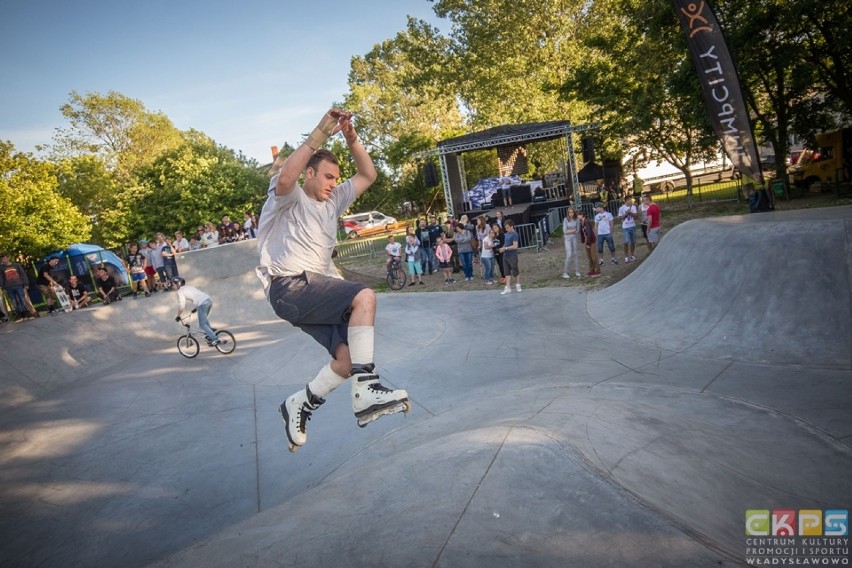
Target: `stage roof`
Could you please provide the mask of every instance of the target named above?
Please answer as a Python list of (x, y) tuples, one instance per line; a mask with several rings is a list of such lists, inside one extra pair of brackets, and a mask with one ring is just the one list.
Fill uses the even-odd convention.
[(438, 154), (460, 153), (471, 150), (492, 148), (512, 144), (519, 144), (530, 141), (554, 139), (567, 136), (572, 130), (571, 124), (566, 121), (551, 121), (545, 122), (500, 126), (458, 137), (447, 139), (437, 143)]

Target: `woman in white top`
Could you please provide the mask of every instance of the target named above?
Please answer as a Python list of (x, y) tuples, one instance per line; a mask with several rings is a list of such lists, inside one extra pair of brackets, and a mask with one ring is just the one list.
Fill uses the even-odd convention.
[(206, 248), (211, 248), (219, 245), (219, 235), (214, 224), (209, 222), (205, 224), (206, 231), (202, 235), (201, 242), (202, 246)]
[(494, 231), (490, 229), (481, 240), (481, 261), (484, 271), (484, 278), (487, 285), (494, 285), (494, 277), (493, 273), (494, 267), (494, 254), (493, 249), (494, 245), (493, 241)]
[(573, 256), (575, 270), (575, 276), (580, 278), (580, 265), (578, 252), (579, 232), (579, 220), (577, 216), (576, 211), (573, 207), (569, 207), (566, 213), (566, 217), (563, 221), (563, 233), (566, 253), (562, 278), (566, 279), (570, 278), (569, 273), (569, 264)]

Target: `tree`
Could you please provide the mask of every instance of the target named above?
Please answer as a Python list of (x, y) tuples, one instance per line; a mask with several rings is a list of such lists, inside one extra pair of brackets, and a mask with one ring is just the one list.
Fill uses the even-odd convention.
[(406, 30), (374, 47), (366, 56), (353, 58), (349, 79), (349, 90), (343, 105), (355, 114), (359, 136), (375, 158), (379, 175), (374, 187), (363, 195), (353, 207), (357, 209), (376, 208), (392, 202), (395, 206), (407, 201), (418, 204), (424, 210), (434, 202), (435, 191), (426, 189), (420, 174), (420, 164), (412, 157), (418, 152), (434, 148), (437, 141), (463, 132), (464, 119), (453, 92), (444, 86), (445, 60), (449, 43), (437, 30), (425, 22), (409, 18)]
[(0, 218), (0, 249), (13, 257), (24, 259), (34, 258), (75, 243), (84, 242), (89, 239), (91, 226), (86, 218), (72, 203), (57, 192), (57, 182), (54, 165), (34, 159), (31, 154), (17, 152), (9, 141), (0, 141), (0, 200), (3, 204), (3, 214)]
[(113, 91), (106, 94), (92, 93), (81, 95), (76, 91), (71, 91), (68, 102), (59, 108), (71, 125), (65, 129), (57, 129), (54, 138), (55, 143), (52, 149), (54, 158), (61, 158), (94, 155), (101, 159), (110, 170), (114, 170), (122, 177), (128, 177), (133, 168), (153, 161), (160, 153), (181, 143), (180, 133), (163, 113), (152, 113), (146, 110), (142, 102)]
[(582, 62), (584, 55), (577, 44), (576, 35), (586, 4), (579, 0), (528, 0), (520, 2), (506, 2), (502, 0), (436, 0), (434, 10), (438, 16), (447, 18), (453, 23), (446, 70), (443, 77), (463, 101), (474, 127), (478, 129), (501, 125), (567, 119), (578, 123), (587, 116), (587, 110), (580, 101), (560, 98), (559, 91), (570, 75), (571, 68)]
[(212, 139), (197, 131), (188, 131), (182, 145), (163, 154), (149, 166), (137, 169), (139, 184), (125, 192), (124, 198), (133, 204), (127, 215), (127, 237), (150, 236), (158, 231), (169, 232), (188, 229), (204, 222), (218, 220), (226, 213), (234, 219), (241, 219), (244, 211), (251, 209), (257, 212), (265, 199), (269, 180), (254, 161), (216, 144)]
[(641, 148), (647, 151), (647, 160), (666, 161), (681, 170), (685, 177), (689, 196), (692, 189), (691, 167), (694, 162), (713, 157), (720, 148), (708, 121), (698, 82), (676, 19), (668, 3), (655, 2), (649, 3), (638, 0), (596, 0), (587, 8), (578, 37), (587, 56), (572, 70), (562, 89), (566, 97), (577, 97), (589, 104), (595, 117), (601, 124), (601, 138), (621, 140), (621, 149)]

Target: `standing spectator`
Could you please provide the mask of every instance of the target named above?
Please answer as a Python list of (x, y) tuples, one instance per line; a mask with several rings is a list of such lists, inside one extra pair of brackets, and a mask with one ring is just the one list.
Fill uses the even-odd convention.
[(650, 244), (648, 240), (648, 235), (647, 228), (648, 230), (647, 219), (647, 210), (649, 206), (650, 202), (650, 198), (646, 201), (644, 193), (639, 206), (639, 211), (642, 234), (644, 240), (650, 251)]
[(430, 251), (429, 249), (430, 260), (435, 272), (439, 271), (438, 260), (435, 251), (438, 241), (438, 237), (443, 236), (443, 230), (438, 222), (437, 217), (433, 215), (430, 218), (427, 228), (429, 233)]
[(102, 300), (105, 306), (113, 301), (121, 301), (122, 299), (117, 287), (114, 279), (108, 272), (105, 267), (101, 266), (96, 269), (96, 284), (98, 293)]
[(179, 276), (176, 259), (176, 255), (173, 242), (170, 237), (165, 237), (164, 240), (160, 247), (164, 262), (164, 270), (166, 274), (167, 282), (170, 290), (173, 277)]
[(585, 246), (589, 263), (590, 269), (586, 276), (599, 277), (601, 274), (599, 267), (596, 243), (596, 236), (592, 224), (587, 217), (583, 210), (578, 213), (580, 226), (580, 241)]
[(157, 275), (154, 266), (153, 257), (157, 254), (156, 243), (152, 241), (150, 243), (145, 239), (140, 239), (139, 244), (139, 252), (145, 257), (145, 265), (144, 269), (146, 277), (147, 288), (150, 293), (154, 293), (158, 290), (157, 283)]
[(137, 243), (133, 242), (129, 244), (129, 253), (125, 260), (126, 266), (131, 278), (131, 287), (134, 299), (137, 297), (140, 285), (143, 289), (146, 297), (150, 296), (146, 280), (145, 268), (147, 264), (147, 256), (140, 252)]
[(595, 231), (597, 234), (597, 249), (600, 256), (599, 260), (599, 264), (603, 264), (604, 260), (603, 251), (604, 242), (606, 242), (610, 252), (611, 264), (618, 264), (615, 254), (616, 249), (612, 235), (613, 215), (605, 210), (603, 203), (599, 202), (595, 204)]
[(431, 234), (429, 230), (425, 219), (420, 219), (416, 230), (416, 234), (420, 242), (418, 263), (419, 262), (421, 266), (421, 273), (426, 273), (427, 268), (430, 275), (433, 273), (433, 267), (432, 258), (433, 254), (432, 250), (434, 245), (432, 242)]
[(190, 248), (189, 247), (189, 243), (181, 231), (175, 232), (175, 237), (173, 243), (175, 253), (187, 252)]
[(72, 274), (69, 278), (68, 284), (66, 288), (66, 292), (73, 310), (87, 307), (91, 301), (91, 298), (84, 284), (80, 283), (77, 276)]
[(243, 230), (246, 239), (252, 239), (256, 238), (257, 232), (257, 216), (250, 210), (246, 210), (244, 216)]
[(232, 225), (228, 214), (226, 214), (221, 217), (221, 223), (217, 226), (218, 236), (218, 244), (224, 244), (229, 243), (234, 241), (234, 237)]
[(40, 269), (37, 276), (36, 282), (46, 302), (49, 314), (52, 315), (56, 313), (53, 289), (60, 284), (52, 277), (52, 270), (56, 268), (60, 261), (59, 257), (55, 256), (49, 259)]
[(168, 289), (168, 283), (164, 266), (165, 260), (162, 248), (165, 243), (165, 239), (163, 233), (157, 233), (156, 237), (157, 239), (156, 243), (151, 242), (153, 251), (150, 255), (150, 260), (156, 274), (156, 286), (158, 290)]
[(571, 205), (566, 212), (566, 216), (563, 220), (563, 233), (565, 248), (565, 258), (562, 278), (566, 279), (570, 278), (569, 273), (570, 266), (572, 259), (574, 264), (576, 277), (580, 277), (580, 264), (578, 251), (580, 223), (575, 209)]
[(205, 232), (205, 226), (203, 225), (199, 225), (196, 230), (195, 237), (200, 244), (202, 242), (202, 238)]
[(202, 248), (201, 242), (199, 240), (194, 234), (190, 239), (189, 242), (189, 246), (188, 250), (191, 251), (198, 250)]
[(494, 229), (489, 229), (481, 241), (481, 249), (480, 258), (484, 271), (484, 277), (486, 285), (494, 285), (493, 273), (494, 269), (494, 248), (493, 238), (495, 234)]
[(645, 194), (643, 197), (643, 201), (648, 205), (646, 213), (648, 224), (648, 239), (650, 251), (653, 251), (660, 239), (661, 223), (661, 211), (659, 205), (652, 202), (650, 194)]
[(453, 273), (461, 272), (461, 266), (458, 257), (458, 246), (455, 240), (455, 232), (454, 228), (456, 225), (451, 218), (444, 222), (444, 242), (450, 246), (452, 250)]
[(443, 235), (438, 237), (437, 244), (435, 251), (439, 264), (439, 268), (442, 270), (444, 277), (444, 284), (450, 284), (454, 283), (454, 279), (452, 277), (452, 248), (446, 243)]
[(485, 215), (481, 215), (476, 218), (475, 231), (478, 243), (477, 250), (474, 251), (477, 257), (481, 257), (483, 244), (485, 238), (490, 233), (491, 229), (487, 222)]
[(16, 319), (24, 319), (29, 316), (29, 312), (25, 298), (26, 291), (29, 287), (29, 279), (23, 267), (18, 263), (11, 263), (8, 254), (3, 254), (0, 258), (0, 284), (9, 296), (12, 303), (12, 309), (15, 311)]
[(236, 242), (241, 241), (246, 239), (245, 233), (242, 224), (236, 221), (231, 223), (232, 238), (231, 242)]
[(505, 232), (504, 225), (504, 214), (502, 210), (498, 210), (496, 213), (496, 218), (495, 222), (499, 225), (501, 233)]
[(522, 291), (519, 274), (518, 256), (519, 240), (519, 236), (514, 227), (514, 222), (510, 219), (505, 221), (506, 231), (501, 249), (503, 255), (504, 271), (506, 275), (506, 285), (501, 295), (509, 294), (512, 290), (511, 287), (512, 277), (515, 276), (516, 288), (517, 293)]
[(216, 229), (212, 222), (207, 222), (205, 226), (205, 231), (202, 235), (201, 240), (202, 247), (211, 248), (219, 245), (219, 233)]
[[(512, 181), (509, 176), (502, 176), (499, 181), (499, 190), (500, 190), (503, 203), (506, 206), (512, 206), (511, 191)], [(501, 229), (503, 228), (502, 221), (500, 221)]]
[(624, 204), (619, 209), (618, 216), (622, 221), (622, 227), (624, 247), (625, 263), (636, 261), (635, 254), (635, 232), (636, 218), (638, 211), (636, 207), (633, 203), (633, 197), (630, 195), (626, 195)]
[(494, 252), (494, 262), (498, 268), (501, 276), (500, 280), (501, 284), (506, 282), (505, 270), (503, 264), (503, 260), (504, 256), (501, 249), (504, 241), (504, 233), (500, 224), (496, 222), (492, 224), (492, 249)]
[(407, 234), (405, 250), (409, 275), (411, 279), (409, 286), (413, 286), (415, 283), (415, 275), (421, 286), (423, 283), (422, 277), (423, 271), (419, 259), (420, 259), (420, 255), (419, 251), (421, 247), (419, 242), (413, 233), (408, 235)]
[(472, 237), (471, 232), (466, 223), (461, 222), (456, 225), (454, 239), (457, 246), (458, 255), (460, 256), (465, 279), (465, 281), (473, 281), (473, 252), (471, 243)]

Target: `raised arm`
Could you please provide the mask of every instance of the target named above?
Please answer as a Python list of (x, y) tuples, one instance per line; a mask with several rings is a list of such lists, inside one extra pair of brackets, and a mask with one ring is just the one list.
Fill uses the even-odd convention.
[[(350, 137), (357, 142), (357, 136), (350, 122), (351, 114), (339, 109), (331, 109), (323, 117), (308, 137), (290, 156), (285, 159), (280, 171), (275, 190), (276, 195), (286, 195), (292, 192), (313, 153), (323, 145), (327, 139), (342, 130), (351, 149)], [(353, 154), (359, 173), (362, 167), (354, 150)], [(375, 180), (375, 171), (370, 160), (369, 165)], [(346, 130), (347, 126), (351, 133), (347, 135)]]
[(357, 133), (351, 121), (351, 114), (341, 120), (340, 124), (343, 134), (356, 165), (356, 173), (352, 178), (352, 182), (355, 188), (357, 198), (361, 195), (374, 183), (377, 177), (377, 173), (375, 167), (369, 154), (363, 146), (358, 138)]

